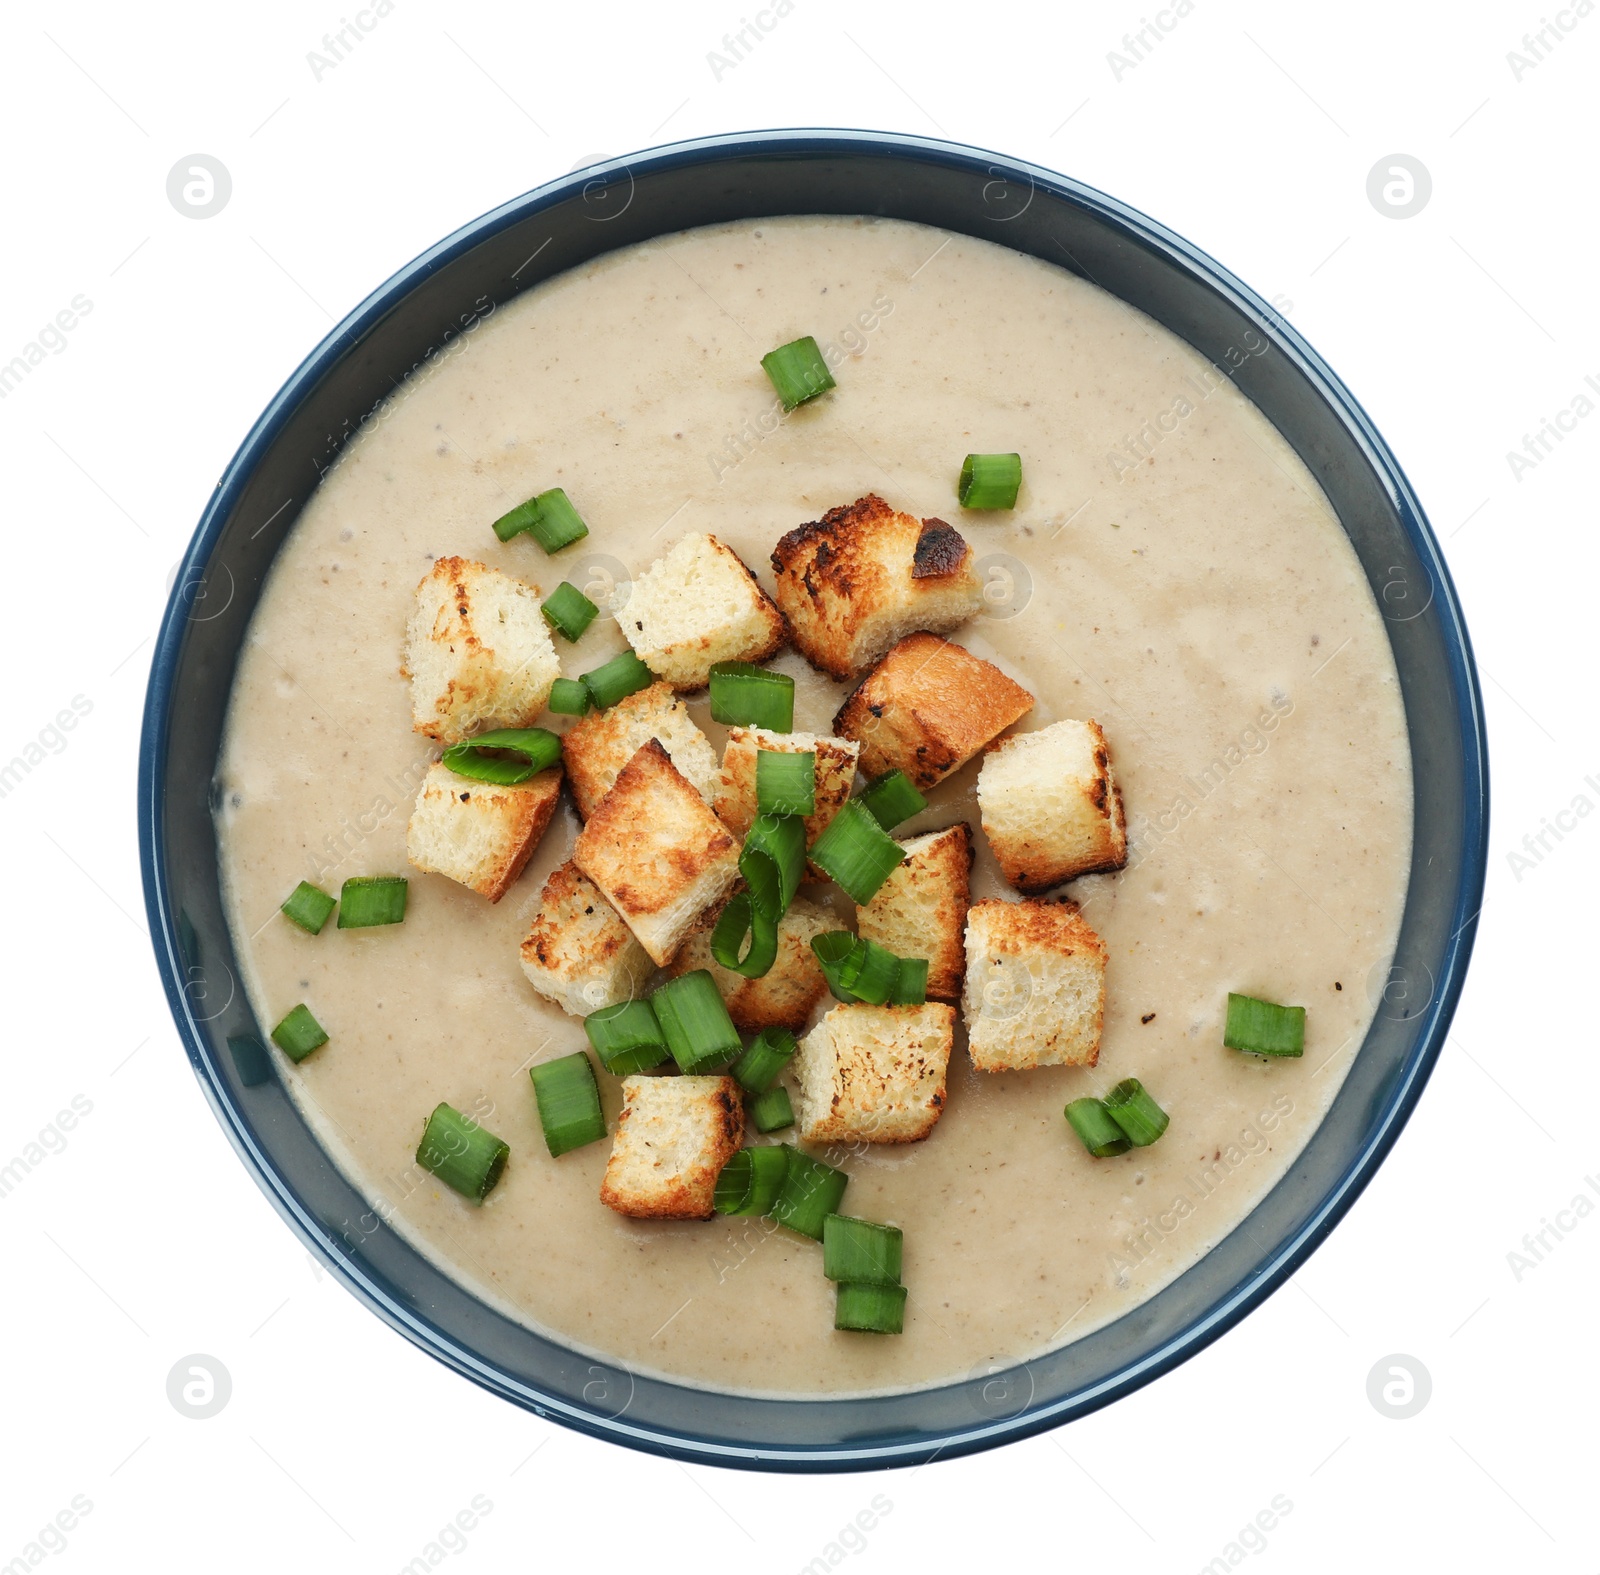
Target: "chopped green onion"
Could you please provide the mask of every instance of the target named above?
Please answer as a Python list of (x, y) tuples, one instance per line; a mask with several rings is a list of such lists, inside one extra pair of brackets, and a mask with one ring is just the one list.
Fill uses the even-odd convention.
[(723, 661), (711, 665), (709, 679), (709, 697), (712, 720), (722, 724), (759, 726), (774, 732), (792, 732), (795, 683), (792, 677), (740, 661)]
[(296, 926), (312, 935), (318, 935), (336, 906), (336, 899), (315, 885), (303, 880), (282, 904), (280, 911)]
[(1093, 1157), (1099, 1158), (1116, 1156), (1127, 1152), (1131, 1145), (1128, 1138), (1101, 1100), (1089, 1096), (1069, 1102), (1063, 1111), (1067, 1120)]
[(328, 1041), (328, 1035), (303, 1003), (291, 1010), (271, 1032), (271, 1038), (294, 1062), (299, 1063)]
[(763, 357), (761, 363), (787, 412), (836, 385), (814, 336), (806, 336), (779, 347)]
[(771, 1211), (773, 1219), (799, 1233), (821, 1241), (826, 1216), (836, 1213), (849, 1179), (845, 1173), (810, 1157), (793, 1147), (786, 1147), (787, 1167), (781, 1190)]
[(530, 1067), (530, 1074), (546, 1144), (553, 1158), (603, 1138), (607, 1134), (598, 1085), (592, 1063), (583, 1051), (576, 1052)]
[(451, 746), (444, 751), (441, 762), (457, 776), (497, 785), (516, 785), (555, 764), (561, 759), (561, 743), (557, 734), (541, 728), (494, 730)]
[(1269, 1056), (1299, 1057), (1304, 1053), (1305, 1007), (1288, 1007), (1237, 994), (1229, 993), (1223, 1043), (1227, 1048)]
[(858, 797), (886, 832), (927, 807), (927, 800), (913, 784), (905, 772), (897, 768), (873, 780)]
[(446, 1103), (440, 1103), (430, 1116), (416, 1155), (416, 1161), (454, 1190), (480, 1203), (501, 1177), (510, 1151), (507, 1144)]
[(759, 814), (806, 816), (815, 813), (815, 751), (781, 751), (758, 749), (756, 759), (757, 810)]
[(743, 1045), (709, 971), (700, 968), (665, 983), (651, 995), (650, 1002), (678, 1067), (684, 1074), (698, 1074), (720, 1068), (742, 1053)]
[(898, 1285), (901, 1279), (903, 1234), (899, 1228), (857, 1218), (834, 1214), (824, 1220), (823, 1241), (824, 1250), (823, 1273), (829, 1279), (863, 1285)]
[(1127, 1078), (1118, 1083), (1104, 1098), (1103, 1102), (1109, 1114), (1135, 1148), (1153, 1144), (1167, 1129), (1170, 1118), (1150, 1096), (1137, 1078)]
[(652, 1069), (670, 1057), (666, 1040), (649, 1002), (640, 998), (597, 1010), (584, 1019), (584, 1031), (606, 1070), (619, 1077)]
[(767, 1027), (762, 1030), (732, 1068), (732, 1075), (749, 1094), (758, 1095), (766, 1093), (797, 1049), (796, 1037), (788, 1030), (780, 1027)]
[(810, 861), (838, 884), (858, 905), (868, 903), (891, 873), (906, 857), (905, 850), (889, 836), (868, 807), (859, 799), (847, 800), (810, 849)]
[(747, 833), (739, 860), (739, 869), (748, 887), (753, 908), (776, 923), (787, 910), (798, 889), (805, 871), (806, 855), (804, 822), (799, 816), (758, 814)]
[(556, 487), (530, 498), (494, 522), (494, 533), (504, 543), (523, 532), (530, 533), (547, 553), (553, 553), (585, 537), (588, 533), (586, 526), (562, 488)]
[(548, 709), (557, 714), (581, 716), (587, 712), (591, 703), (590, 691), (583, 679), (556, 678), (552, 685), (548, 701)]
[[(839, 1001), (884, 1005), (893, 1001), (899, 990), (902, 960), (876, 942), (855, 937), (846, 931), (831, 931), (812, 937), (811, 947), (832, 992)], [(920, 989), (917, 982), (918, 969), (913, 968), (907, 989), (917, 999), (893, 1004), (920, 1004), (925, 997), (926, 961), (915, 959), (920, 965)]]
[(544, 618), (566, 639), (575, 643), (598, 615), (599, 607), (569, 582), (563, 581), (542, 605)]
[(742, 1149), (732, 1156), (719, 1175), (714, 1190), (713, 1207), (717, 1213), (738, 1216), (756, 1216), (768, 1214), (776, 1200), (787, 1171), (786, 1149), (779, 1145)]
[(246, 1087), (254, 1087), (266, 1083), (271, 1077), (271, 1063), (266, 1051), (257, 1038), (252, 1035), (228, 1036), (227, 1041), (236, 1072), (242, 1085)]
[(655, 681), (655, 676), (644, 662), (630, 650), (618, 654), (602, 665), (581, 675), (595, 709), (604, 710)]
[(894, 986), (887, 1004), (894, 1005), (920, 1005), (925, 1003), (929, 963), (927, 959), (913, 958), (901, 958)]
[(963, 462), (958, 487), (958, 500), (963, 507), (975, 510), (1008, 510), (1014, 508), (1020, 486), (1022, 471), (1020, 454), (968, 454)]
[(874, 1333), (899, 1334), (903, 1329), (904, 1310), (907, 1293), (903, 1286), (893, 1285), (859, 1284), (840, 1282), (836, 1289), (835, 1329)]
[[(710, 946), (713, 956), (719, 965), (746, 978), (760, 978), (770, 970), (776, 960), (778, 948), (778, 922), (754, 906), (748, 893), (739, 893), (730, 899), (717, 919), (710, 938)], [(748, 948), (741, 952), (747, 934), (750, 939)]]
[(747, 1112), (757, 1131), (763, 1134), (785, 1129), (794, 1125), (795, 1119), (788, 1091), (783, 1085), (777, 1084), (748, 1102)]
[(406, 878), (385, 876), (362, 876), (347, 878), (341, 888), (337, 929), (349, 929), (382, 926), (403, 922), (406, 912), (408, 884)]

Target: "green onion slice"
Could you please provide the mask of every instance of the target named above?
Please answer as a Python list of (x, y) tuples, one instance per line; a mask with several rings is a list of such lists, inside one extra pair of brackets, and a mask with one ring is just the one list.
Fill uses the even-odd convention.
[(907, 1292), (903, 1286), (840, 1282), (836, 1290), (835, 1330), (896, 1334), (902, 1333)]
[(775, 1202), (786, 1174), (786, 1150), (781, 1144), (742, 1149), (732, 1156), (719, 1175), (714, 1190), (713, 1207), (717, 1213), (738, 1216), (758, 1216), (767, 1214)]
[(1223, 1043), (1227, 1048), (1269, 1056), (1298, 1057), (1304, 1053), (1305, 1007), (1288, 1007), (1237, 994), (1229, 993)]
[(901, 1279), (903, 1233), (899, 1228), (857, 1218), (834, 1214), (824, 1220), (823, 1243), (824, 1251), (823, 1274), (831, 1280), (868, 1285), (898, 1285)]
[(785, 1129), (794, 1125), (795, 1119), (788, 1091), (783, 1085), (777, 1084), (747, 1103), (747, 1112), (757, 1131), (763, 1134)]
[(798, 889), (805, 871), (806, 857), (804, 821), (798, 816), (758, 814), (746, 835), (739, 861), (739, 869), (748, 887), (752, 907), (776, 924), (787, 910)]
[(792, 677), (740, 661), (723, 661), (710, 666), (709, 696), (712, 719), (722, 724), (758, 726), (776, 732), (792, 732), (795, 683)]
[(889, 836), (870, 809), (858, 798), (847, 801), (819, 836), (810, 851), (810, 861), (837, 883), (859, 906), (869, 902), (895, 868), (906, 859), (905, 850)]
[(592, 1063), (584, 1052), (579, 1051), (530, 1067), (530, 1074), (546, 1144), (553, 1158), (603, 1138), (607, 1134), (598, 1085)]
[(349, 878), (342, 884), (337, 929), (350, 929), (382, 926), (403, 922), (406, 912), (408, 885), (407, 878), (386, 876), (362, 876)]
[(1068, 1103), (1063, 1112), (1067, 1120), (1093, 1157), (1099, 1158), (1116, 1156), (1127, 1152), (1131, 1145), (1129, 1139), (1101, 1100), (1086, 1096)]
[(271, 1038), (294, 1062), (299, 1063), (328, 1041), (328, 1035), (305, 1005), (301, 1003), (291, 1010), (271, 1032)]
[(767, 1027), (762, 1030), (732, 1068), (732, 1075), (749, 1094), (762, 1095), (772, 1087), (783, 1068), (797, 1051), (795, 1035), (782, 1027)]
[(417, 1162), (454, 1190), (480, 1203), (500, 1178), (510, 1153), (508, 1145), (447, 1103), (440, 1103), (430, 1116), (416, 1155)]
[(649, 999), (674, 1059), (684, 1074), (699, 1074), (720, 1068), (743, 1053), (742, 1042), (710, 973), (703, 969), (689, 972), (660, 986)]
[(599, 614), (598, 606), (569, 582), (563, 581), (542, 605), (544, 618), (566, 639), (575, 643)]
[(963, 462), (958, 485), (958, 500), (963, 507), (975, 510), (1008, 510), (1014, 508), (1021, 482), (1022, 466), (1019, 453), (1000, 454), (968, 454)]
[(894, 986), (887, 1004), (894, 1005), (920, 1005), (925, 1003), (929, 963), (927, 959), (901, 957)]
[[(845, 931), (829, 931), (812, 938), (810, 945), (833, 995), (842, 1002), (864, 1002), (870, 1004), (921, 1004), (925, 999), (927, 964), (923, 959), (901, 959), (874, 941), (858, 938)], [(901, 973), (909, 968), (905, 984), (901, 985)]]
[(618, 654), (602, 665), (585, 673), (581, 678), (596, 709), (604, 710), (654, 682), (655, 676), (644, 662), (630, 650)]
[(606, 1071), (620, 1077), (652, 1069), (670, 1057), (665, 1037), (648, 1000), (636, 999), (598, 1010), (583, 1019), (586, 1034)]
[(781, 751), (758, 749), (756, 759), (757, 810), (759, 814), (809, 816), (815, 812), (815, 771), (816, 757), (814, 751)]
[(836, 1213), (849, 1179), (845, 1173), (810, 1157), (794, 1147), (785, 1147), (787, 1162), (785, 1177), (771, 1212), (774, 1219), (799, 1233), (821, 1241), (826, 1216)]
[(858, 797), (885, 831), (889, 831), (902, 822), (926, 808), (928, 802), (913, 784), (905, 772), (897, 768), (873, 780)]
[(541, 728), (494, 730), (448, 747), (442, 755), (442, 763), (457, 776), (498, 785), (516, 785), (555, 764), (561, 759), (561, 743), (557, 734)]
[[(748, 893), (739, 893), (730, 899), (717, 919), (710, 938), (710, 946), (713, 956), (719, 965), (746, 978), (761, 978), (770, 970), (776, 960), (778, 948), (778, 923), (753, 905)], [(741, 953), (747, 935), (750, 943)]]
[(1145, 1090), (1137, 1078), (1127, 1078), (1118, 1083), (1104, 1098), (1103, 1102), (1108, 1112), (1134, 1147), (1143, 1147), (1153, 1143), (1168, 1129), (1169, 1117)]
[(336, 899), (315, 885), (303, 880), (282, 904), (280, 910), (293, 924), (312, 935), (318, 935), (336, 906)]
[(271, 1064), (269, 1056), (257, 1038), (252, 1035), (228, 1036), (227, 1041), (236, 1072), (242, 1085), (248, 1087), (260, 1086), (271, 1079)]
[(557, 714), (581, 716), (588, 711), (591, 701), (590, 692), (583, 679), (558, 678), (553, 682), (548, 701), (548, 709)]
[(547, 553), (553, 553), (585, 537), (588, 533), (586, 526), (562, 488), (555, 487), (529, 499), (495, 521), (492, 529), (503, 543), (524, 532), (530, 533)]
[(814, 336), (806, 336), (779, 347), (762, 358), (761, 364), (777, 392), (785, 410), (791, 410), (836, 385)]

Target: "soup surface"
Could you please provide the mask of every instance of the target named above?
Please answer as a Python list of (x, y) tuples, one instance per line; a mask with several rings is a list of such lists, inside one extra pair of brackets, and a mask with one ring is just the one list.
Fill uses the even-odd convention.
[[(1377, 603), (1327, 500), (1286, 443), (1219, 370), (1165, 330), (1083, 279), (995, 245), (896, 221), (793, 217), (686, 232), (614, 253), (475, 319), (399, 390), (327, 474), (277, 558), (240, 661), (220, 764), (219, 838), (230, 919), (253, 1007), (268, 1027), (303, 999), (331, 1042), (282, 1076), (333, 1157), (374, 1204), (345, 1234), (356, 1244), (381, 1215), (473, 1291), (512, 1316), (606, 1360), (714, 1388), (807, 1395), (903, 1390), (1078, 1339), (1155, 1293), (1241, 1221), (1307, 1142), (1360, 1045), (1398, 935), (1410, 854), (1411, 770), (1397, 679)], [(902, 1337), (836, 1334), (818, 1247), (762, 1221), (633, 1222), (597, 1201), (609, 1142), (551, 1160), (543, 1143), (526, 1067), (586, 1045), (581, 1023), (534, 993), (517, 958), (548, 870), (568, 857), (579, 822), (565, 803), (522, 878), (498, 905), (406, 864), (404, 829), (431, 748), (412, 729), (400, 649), (415, 587), (437, 555), (474, 557), (550, 590), (565, 577), (608, 605), (684, 532), (713, 531), (772, 586), (768, 554), (783, 532), (866, 493), (953, 524), (972, 542), (986, 586), (986, 611), (954, 635), (1039, 697), (1021, 728), (1092, 716), (1107, 730), (1130, 821), (1129, 867), (1069, 887), (1111, 952), (1099, 1068), (977, 1074), (958, 1031), (945, 1114), (925, 1143), (822, 1153), (850, 1172), (847, 1212), (903, 1226), (907, 1316)], [(412, 1165), (424, 1119), (442, 1099), (477, 1116), (513, 1150), (503, 1181), (479, 1209)], [(360, 873), (409, 873), (410, 907), (402, 927), (304, 935), (277, 908), (301, 878), (331, 889)], [(1173, 1119), (1160, 1143), (1115, 1160), (1092, 1160), (1062, 1120), (1065, 1102), (1139, 1076)], [(1229, 989), (1308, 1006), (1305, 1058), (1267, 1063), (1221, 1046)], [(836, 359), (837, 390), (780, 419), (760, 355), (809, 333)], [(552, 560), (527, 535), (500, 545), (489, 522), (534, 492), (561, 485), (592, 534)], [(965, 514), (953, 492), (965, 453), (1015, 450), (1024, 455), (1025, 485), (1014, 513)], [(786, 651), (773, 664), (797, 679), (796, 728), (825, 732), (844, 690)], [(973, 761), (900, 834), (977, 817)], [(614, 619), (602, 616), (576, 645), (555, 641), (569, 677), (625, 647)], [(979, 834), (972, 898), (1009, 895)], [(689, 707), (720, 753), (723, 736), (701, 694)], [(621, 1105), (616, 1080), (601, 1076), (608, 1121)], [(1266, 350), (1251, 334), (1234, 360)]]

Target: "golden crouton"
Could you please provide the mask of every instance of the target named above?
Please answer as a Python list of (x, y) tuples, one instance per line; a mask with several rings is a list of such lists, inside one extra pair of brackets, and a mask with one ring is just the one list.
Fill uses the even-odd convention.
[(1107, 955), (1105, 945), (1072, 903), (986, 900), (970, 908), (966, 933), (967, 973), (963, 1004), (972, 1064), (981, 1071), (1019, 1070), (1048, 1065), (1093, 1066), (1097, 1062), (1103, 1022)]
[(872, 778), (896, 768), (902, 769), (920, 790), (933, 786), (959, 768), (1032, 707), (1035, 697), (989, 662), (933, 634), (917, 632), (899, 641), (847, 700), (834, 719), (834, 731), (860, 742), (859, 769)]
[(580, 1017), (633, 998), (642, 992), (654, 969), (653, 961), (596, 886), (569, 861), (552, 871), (544, 883), (538, 912), (520, 950), (523, 970), (537, 991), (572, 1015)]
[(761, 977), (748, 979), (717, 964), (710, 949), (711, 915), (685, 941), (670, 969), (675, 976), (701, 969), (707, 969), (721, 994), (734, 1023), (741, 1031), (754, 1033), (772, 1025), (797, 1032), (803, 1029), (815, 1004), (827, 993), (827, 984), (809, 944), (814, 935), (838, 928), (837, 921), (825, 910), (802, 898), (794, 900), (778, 924), (778, 954), (770, 970)]
[(594, 712), (578, 720), (563, 737), (563, 758), (579, 815), (587, 819), (615, 781), (618, 774), (643, 744), (653, 737), (663, 745), (677, 770), (710, 802), (718, 765), (712, 745), (690, 716), (687, 707), (666, 682), (656, 682), (599, 712)]
[(929, 966), (926, 993), (929, 998), (956, 1001), (961, 995), (965, 964), (963, 933), (969, 900), (969, 878), (973, 858), (971, 830), (964, 821), (957, 825), (900, 841), (907, 858), (888, 877), (870, 901), (857, 909), (857, 933), (902, 957), (927, 959)]
[(1095, 721), (1064, 720), (1042, 729), (1008, 737), (991, 746), (980, 769), (977, 788), (984, 832), (1006, 879), (1023, 893), (1037, 893), (1083, 874), (1120, 869), (1127, 860), (1127, 839), (1123, 806), (1104, 733)]
[(728, 1160), (742, 1145), (745, 1121), (739, 1085), (728, 1076), (633, 1076), (622, 1080), (623, 1102), (600, 1192), (601, 1201), (616, 1212), (636, 1218), (711, 1219), (716, 1180)]
[(809, 848), (849, 797), (860, 746), (853, 740), (801, 732), (779, 733), (756, 727), (733, 726), (729, 731), (720, 771), (716, 779), (713, 808), (726, 825), (741, 838), (747, 834), (757, 812), (756, 763), (758, 751), (815, 752), (815, 811), (805, 819), (806, 843)]
[(675, 766), (660, 742), (652, 738), (635, 753), (589, 818), (574, 847), (573, 860), (615, 908), (656, 963), (668, 964), (700, 913), (726, 896), (738, 877), (739, 843)]
[(443, 874), (496, 903), (521, 874), (555, 812), (563, 773), (557, 765), (515, 785), (498, 785), (461, 777), (441, 763), (433, 764), (425, 777), (406, 833), (408, 860), (419, 870)]
[(529, 726), (545, 706), (560, 669), (536, 588), (480, 563), (456, 557), (442, 557), (419, 584), (407, 634), (405, 669), (412, 681), (413, 729), (449, 746), (483, 730)]
[(796, 1111), (799, 1136), (807, 1142), (906, 1143), (927, 1138), (945, 1104), (947, 1070), (953, 1042), (954, 1007), (932, 1002), (916, 1006), (840, 1005), (830, 1010), (802, 1041), (791, 1065), (800, 1091)]
[(620, 627), (641, 660), (678, 690), (705, 688), (712, 663), (731, 660), (759, 662), (771, 657), (784, 644), (784, 626), (778, 611), (742, 560), (713, 535), (691, 533), (636, 579), (625, 607), (617, 614)]
[(815, 667), (843, 680), (870, 664), (906, 633), (919, 629), (943, 632), (956, 628), (982, 609), (982, 588), (973, 569), (972, 548), (954, 528), (939, 519), (920, 520), (892, 509), (877, 495), (868, 495), (789, 532), (779, 541), (771, 559), (776, 575), (776, 597), (794, 644)]

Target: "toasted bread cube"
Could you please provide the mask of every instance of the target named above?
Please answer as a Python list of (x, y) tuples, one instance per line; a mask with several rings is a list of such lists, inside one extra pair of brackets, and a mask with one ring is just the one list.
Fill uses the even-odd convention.
[(807, 1142), (907, 1143), (927, 1138), (945, 1104), (947, 1071), (953, 1042), (954, 1007), (932, 1002), (916, 1006), (837, 1005), (801, 1041), (792, 1065), (799, 1091), (796, 1113), (799, 1136)]
[(969, 901), (969, 880), (973, 857), (971, 829), (964, 821), (950, 827), (899, 841), (906, 854), (905, 861), (890, 874), (869, 903), (857, 908), (857, 933), (902, 957), (927, 959), (929, 966), (926, 993), (932, 999), (959, 1001), (965, 969), (964, 929)]
[(872, 663), (908, 632), (915, 630), (951, 631), (982, 610), (982, 593), (969, 544), (954, 528), (939, 519), (920, 520), (890, 508), (879, 496), (870, 494), (785, 534), (772, 554), (777, 600), (794, 644), (814, 666), (838, 679), (847, 679)]
[(917, 632), (899, 641), (847, 700), (833, 721), (835, 732), (860, 742), (859, 769), (870, 778), (901, 768), (919, 789), (928, 789), (958, 769), (1034, 705), (1034, 696), (993, 664), (933, 634)]
[(985, 756), (977, 783), (983, 829), (1007, 882), (1023, 893), (1039, 893), (1082, 874), (1120, 869), (1127, 860), (1127, 840), (1124, 810), (1104, 733), (1095, 721), (1064, 720), (1039, 730), (1011, 736), (994, 744)]
[(809, 944), (813, 936), (840, 927), (827, 911), (802, 898), (794, 900), (778, 923), (778, 954), (767, 974), (750, 980), (717, 964), (709, 947), (712, 922), (709, 914), (687, 939), (670, 967), (674, 976), (700, 969), (709, 971), (737, 1028), (751, 1034), (767, 1027), (781, 1027), (797, 1032), (804, 1028), (814, 1006), (827, 992), (827, 984)]
[(653, 961), (596, 886), (570, 861), (550, 872), (541, 893), (539, 910), (521, 947), (522, 968), (536, 991), (578, 1018), (633, 998), (642, 992), (654, 969)]
[(557, 808), (562, 777), (560, 766), (551, 767), (516, 785), (491, 784), (462, 777), (437, 762), (426, 773), (407, 831), (407, 851), (410, 862), (421, 871), (443, 874), (496, 903), (521, 874)]
[(579, 814), (586, 820), (615, 782), (617, 775), (642, 745), (654, 737), (660, 742), (681, 774), (710, 802), (717, 771), (715, 750), (668, 683), (657, 681), (607, 709), (581, 718), (563, 737), (563, 758)]
[(447, 746), (488, 729), (529, 726), (544, 708), (560, 667), (541, 608), (538, 588), (474, 561), (452, 556), (439, 558), (418, 586), (407, 634), (405, 670), (412, 679), (413, 728)]
[(1103, 1022), (1107, 955), (1105, 945), (1072, 903), (986, 900), (969, 910), (966, 933), (967, 973), (963, 1004), (972, 1064), (981, 1071), (1020, 1070), (1049, 1065), (1092, 1066), (1097, 1062)]
[(641, 660), (677, 690), (694, 690), (707, 686), (711, 664), (729, 660), (760, 662), (777, 653), (784, 641), (784, 626), (779, 612), (743, 561), (712, 534), (689, 534), (635, 580), (625, 607), (617, 614), (620, 627)]
[(743, 839), (757, 814), (756, 759), (759, 750), (782, 752), (815, 752), (815, 811), (805, 819), (807, 847), (814, 842), (849, 797), (860, 746), (853, 740), (802, 732), (780, 733), (757, 727), (734, 726), (729, 730), (721, 767), (715, 782), (713, 808), (726, 825)]
[(600, 1192), (601, 1202), (616, 1211), (635, 1218), (711, 1219), (716, 1179), (729, 1159), (742, 1145), (745, 1122), (740, 1086), (729, 1076), (633, 1076), (622, 1080), (623, 1102)]
[(634, 754), (589, 819), (574, 846), (573, 861), (611, 903), (658, 966), (668, 964), (701, 913), (727, 896), (738, 877), (738, 842), (672, 762), (659, 740), (652, 738)]

